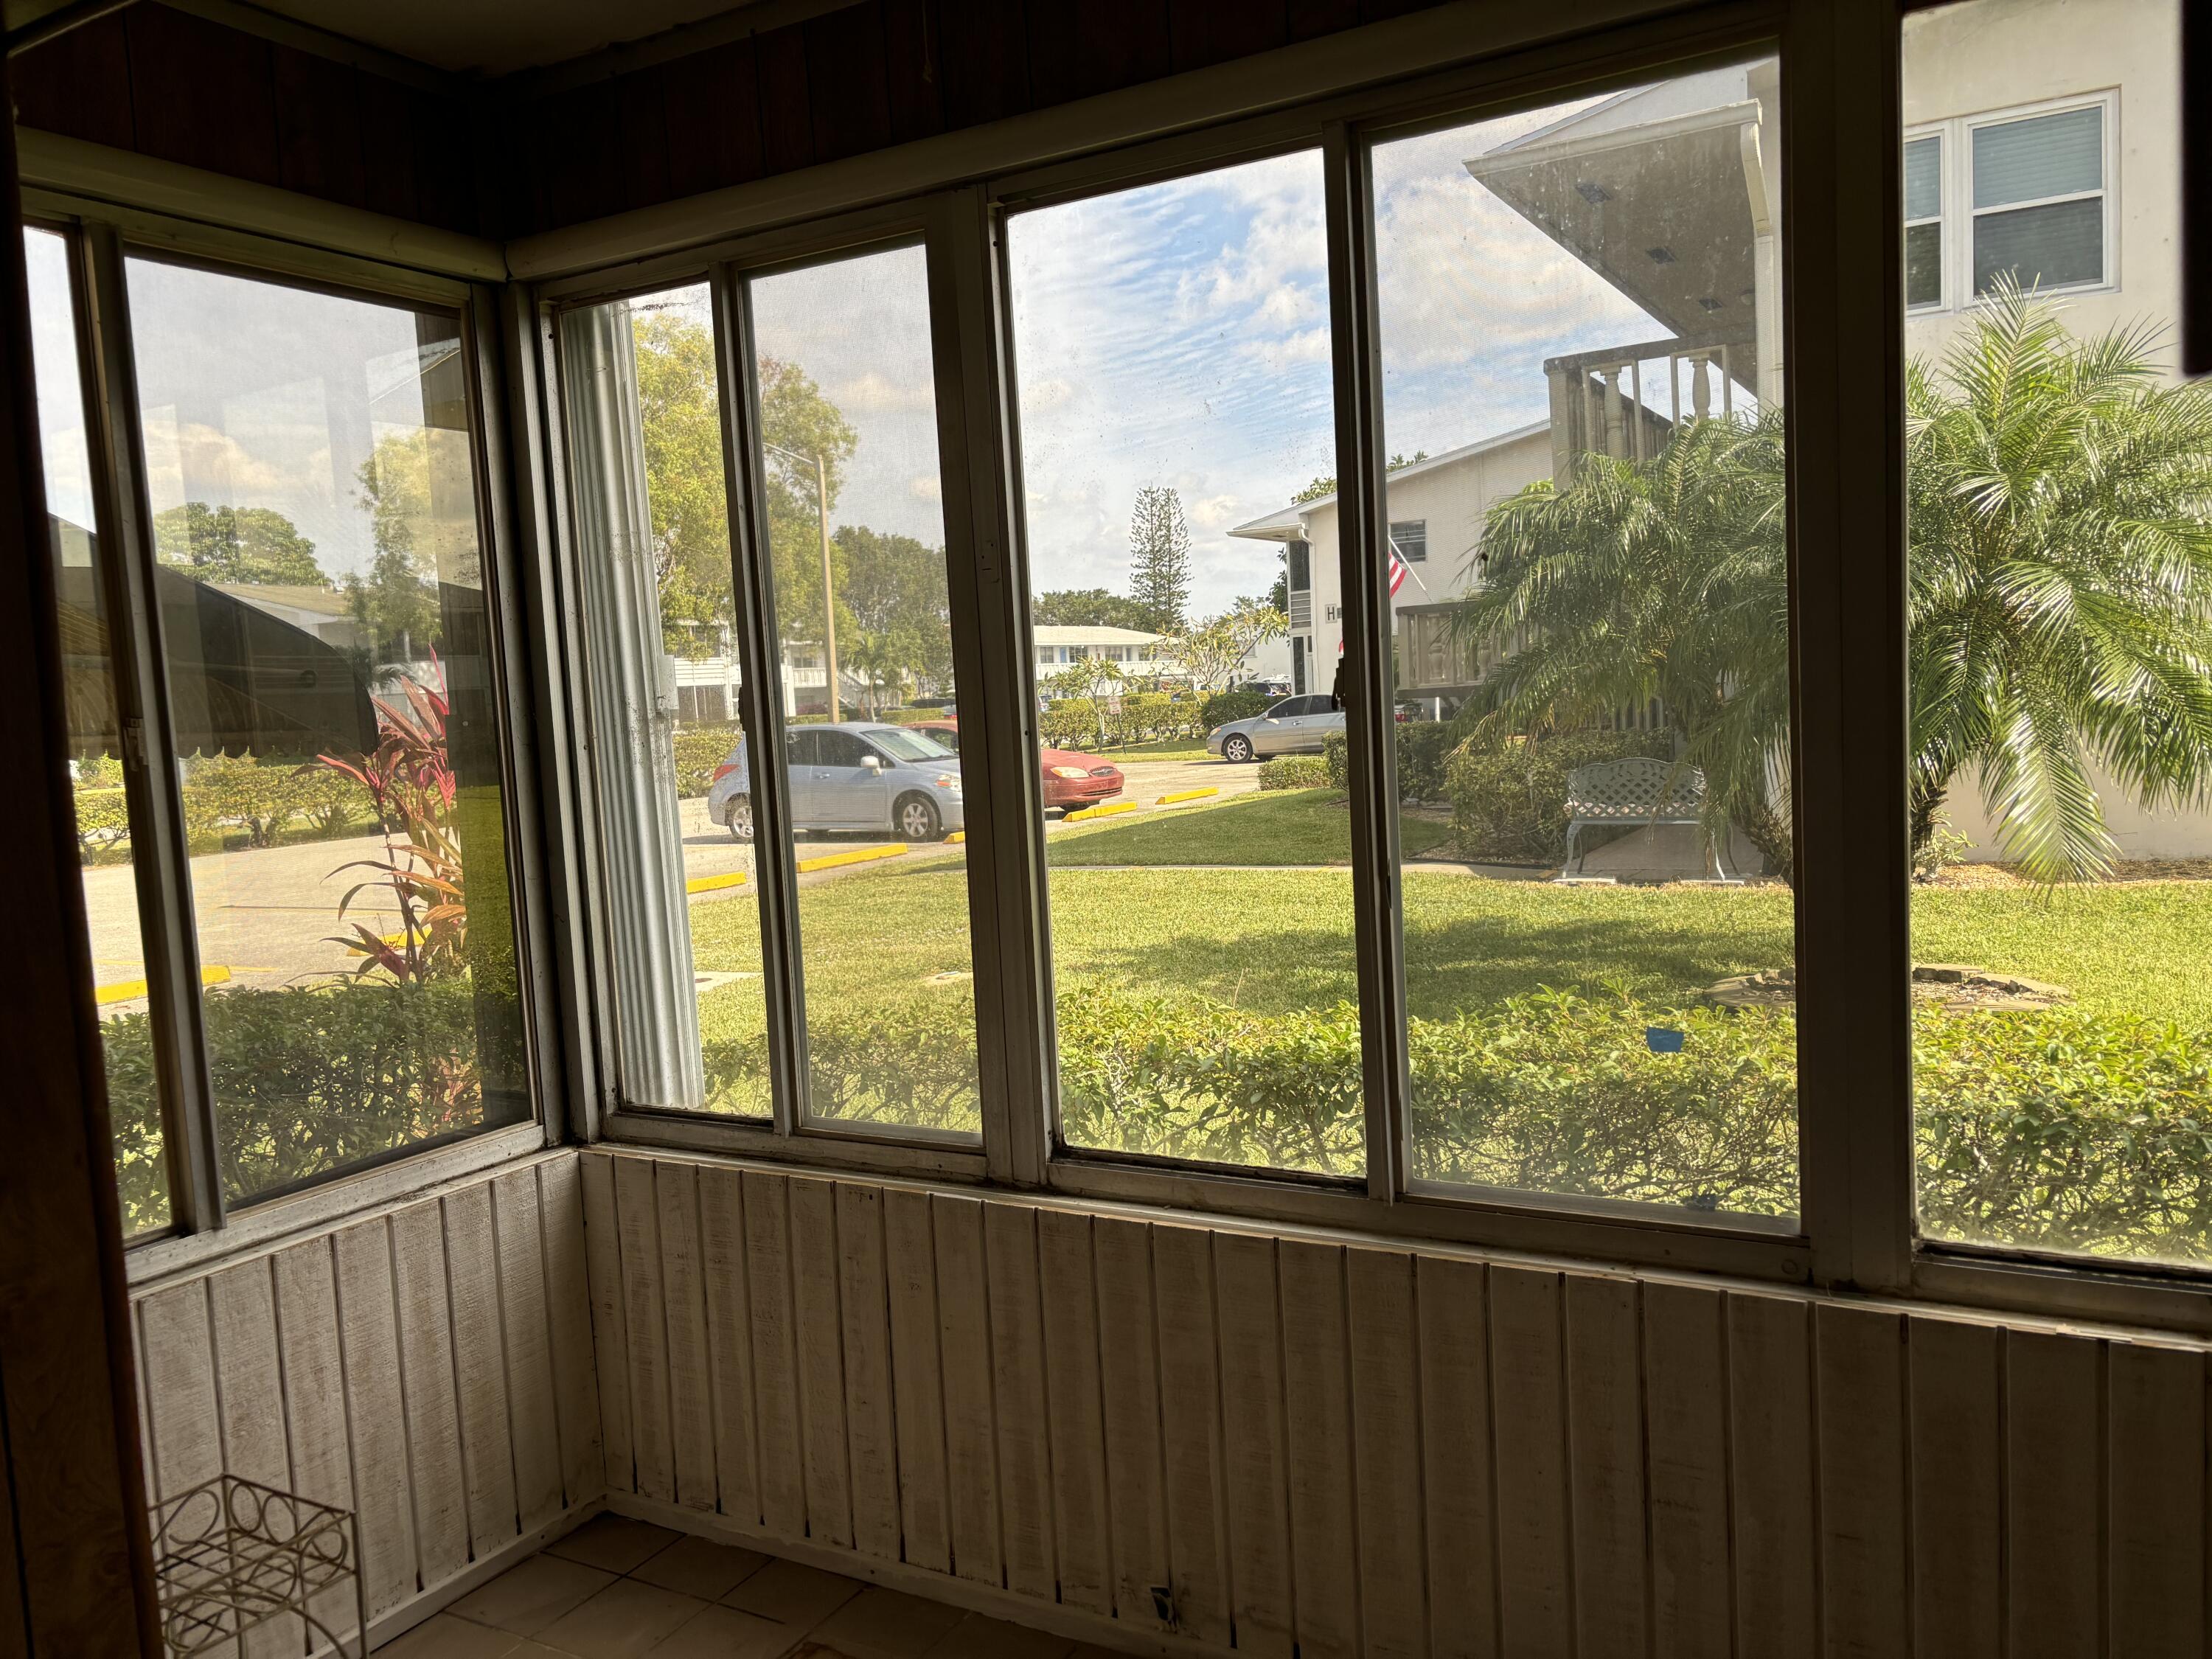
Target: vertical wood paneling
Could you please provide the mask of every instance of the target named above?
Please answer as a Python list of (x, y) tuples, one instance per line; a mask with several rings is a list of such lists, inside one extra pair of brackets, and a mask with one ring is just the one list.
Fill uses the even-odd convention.
[(985, 1244), (989, 1287), (994, 1409), (997, 1420), (1002, 1542), (1008, 1589), (1043, 1600), (1054, 1600), (1056, 1577), (1043, 1334), (1040, 1297), (1035, 1211), (1024, 1206), (994, 1204), (985, 1207)]
[(364, 205), (370, 210), (410, 219), (421, 218), (411, 109), (404, 86), (366, 73), (360, 77), (357, 93), (365, 155), (374, 155), (376, 164), (364, 168)]
[(1910, 1641), (1907, 1534), (1902, 1354), (1903, 1318), (1894, 1314), (1833, 1304), (1817, 1308), (1814, 1319), (1824, 1651), (1832, 1656), (1892, 1656), (1906, 1652)]
[(1646, 1509), (1638, 1287), (1628, 1279), (1570, 1273), (1565, 1280), (1567, 1413), (1574, 1548), (1577, 1638), (1583, 1653), (1632, 1654), (1646, 1651)]
[(364, 1565), (364, 1589), (372, 1619), (399, 1605), (417, 1589), (416, 1538), (409, 1486), (408, 1431), (403, 1399), (388, 1224), (380, 1218), (340, 1230), (333, 1237), (340, 1337), (340, 1371), (350, 1436), (352, 1482)]
[(1366, 1653), (1373, 1659), (1420, 1659), (1428, 1652), (1416, 1311), (1412, 1259), (1401, 1252), (1354, 1249), (1346, 1257), (1363, 1626)]
[(1994, 1328), (1954, 1321), (1912, 1320), (1908, 1336), (1914, 1643), (1916, 1653), (1960, 1659), (1999, 1659), (2003, 1651), (2002, 1558), (2002, 1410), (1998, 1333)]
[(1042, 1322), (1060, 1600), (1065, 1604), (1108, 1615), (1114, 1607), (1113, 1569), (1102, 1395), (1101, 1337), (1090, 1216), (1064, 1210), (1042, 1210), (1036, 1218)]
[(428, 1589), (465, 1569), (468, 1560), (468, 1521), (462, 1456), (450, 1309), (440, 1205), (433, 1199), (399, 1209), (391, 1216), (390, 1238), (398, 1312), (398, 1336), (419, 1570), (422, 1588)]
[(1494, 1466), (1498, 1512), (1512, 1520), (1498, 1532), (1498, 1596), (1503, 1650), (1516, 1659), (1565, 1659), (1573, 1653), (1571, 1516), (1567, 1508), (1567, 1458), (1559, 1275), (1499, 1265), (1490, 1274)]
[(897, 1435), (891, 1375), (891, 1349), (884, 1252), (883, 1191), (874, 1187), (847, 1181), (836, 1186), (840, 1305), (842, 1328), (854, 1537), (856, 1547), (884, 1560), (899, 1560), (901, 1536)]
[[(222, 1426), (222, 1467), (226, 1472), (283, 1491), (294, 1490), (287, 1437), (271, 1268), (267, 1259), (255, 1259), (212, 1274), (208, 1280)], [(247, 1659), (274, 1659), (274, 1655), (299, 1652), (305, 1632), (300, 1620), (286, 1616), (246, 1633), (239, 1645)]]
[(750, 37), (677, 59), (664, 66), (664, 112), (669, 161), (669, 189), (677, 198), (748, 181), (762, 175), (763, 161), (753, 44)]
[(533, 1531), (558, 1514), (562, 1507), (562, 1445), (555, 1382), (537, 1172), (528, 1169), (501, 1174), (491, 1183), (500, 1321), (505, 1352), (519, 1528)]
[(750, 1304), (751, 1350), (757, 1421), (757, 1469), (764, 1525), (793, 1539), (805, 1536), (806, 1506), (791, 1271), (788, 1182), (780, 1176), (747, 1170), (743, 1178), (748, 1286)]
[(1287, 39), (1287, 9), (1284, 0), (1173, 0), (1170, 20), (1173, 67), (1177, 73), (1279, 47)]
[(940, 98), (942, 72), (938, 56), (939, 32), (933, 21), (933, 0), (882, 0), (886, 55), (891, 70), (888, 87), (892, 142), (902, 143), (940, 132), (945, 125)]
[(775, 174), (808, 166), (815, 160), (804, 24), (793, 23), (755, 35), (756, 62), (765, 172)]
[(939, 1194), (931, 1198), (940, 1334), (951, 1540), (954, 1571), (963, 1577), (993, 1585), (1003, 1583), (999, 1512), (991, 1339), (981, 1201)]
[(1294, 1644), (1280, 1308), (1273, 1240), (1222, 1232), (1214, 1240), (1224, 1428), (1225, 1489), (1236, 1644), (1238, 1650), (1289, 1657)]
[(677, 1501), (690, 1508), (713, 1512), (718, 1503), (715, 1434), (705, 1308), (697, 1169), (689, 1164), (661, 1163), (653, 1171), (665, 1297), (671, 1408), (671, 1438)]
[(1061, 4), (1058, 0), (1031, 0), (1028, 11), (1030, 78), (1034, 98), (1040, 106), (1066, 102), (1163, 77), (1170, 72), (1172, 60), (1168, 0), (1128, 0), (1111, 8)]
[(1486, 1283), (1485, 1269), (1475, 1262), (1423, 1255), (1416, 1263), (1431, 1640), (1435, 1659), (1497, 1659)]
[[(350, 1510), (355, 1507), (346, 1413), (346, 1383), (341, 1363), (338, 1318), (331, 1240), (319, 1237), (278, 1251), (271, 1260), (292, 1489), (312, 1499)], [(310, 1610), (325, 1626), (343, 1633), (352, 1628), (356, 1609), (349, 1587), (332, 1586), (310, 1603)]]
[(1354, 1535), (1355, 1496), (1351, 1460), (1352, 1435), (1344, 1252), (1334, 1246), (1286, 1237), (1278, 1247), (1285, 1364), (1288, 1477), (1297, 1644), (1300, 1659), (1343, 1659), (1359, 1653), (1359, 1608)]
[(1160, 1364), (1169, 1550), (1178, 1626), (1200, 1640), (1225, 1645), (1230, 1638), (1230, 1603), (1223, 1488), (1221, 1413), (1210, 1232), (1201, 1228), (1158, 1224), (1152, 1227)]
[[(593, 1341), (594, 1310), (583, 1198), (585, 1170), (605, 1160), (587, 1157), (555, 1159), (539, 1166), (539, 1226), (544, 1261), (556, 1407), (559, 1424), (563, 1495), (571, 1507), (604, 1491), (613, 1457), (604, 1450), (598, 1351)], [(621, 1457), (627, 1480), (628, 1453), (625, 1443)]]
[(933, 1235), (928, 1197), (918, 1192), (901, 1189), (885, 1192), (884, 1211), (893, 1388), (897, 1432), (897, 1465), (904, 1559), (910, 1564), (944, 1573), (951, 1570), (951, 1554), (945, 1461), (945, 1428)]
[(504, 1343), (490, 1186), (480, 1182), (456, 1191), (444, 1200), (446, 1243), (471, 1558), (479, 1560), (518, 1535), (519, 1525)]
[(706, 1319), (714, 1407), (714, 1433), (720, 1512), (747, 1525), (757, 1524), (762, 1515), (757, 1473), (749, 1259), (745, 1239), (742, 1176), (736, 1170), (706, 1168), (699, 1171), (699, 1199)]
[[(152, 1442), (147, 1468), (150, 1495), (157, 1500), (169, 1499), (224, 1473), (224, 1451), (208, 1284), (195, 1279), (146, 1297), (141, 1307), (141, 1326)], [(210, 1650), (213, 1659), (235, 1659), (240, 1650), (235, 1641), (225, 1640)]]
[(840, 1273), (834, 1193), (830, 1182), (799, 1177), (789, 1182), (792, 1264), (804, 1474), (809, 1537), (848, 1548), (853, 1540), (838, 1280)]
[(283, 187), (357, 208), (364, 204), (364, 165), (358, 70), (313, 52), (277, 46), (272, 47), (279, 174)]
[(2108, 1648), (2112, 1659), (2151, 1659), (2151, 1656), (2196, 1656), (2205, 1652), (2206, 1374), (2202, 1353), (2150, 1344), (2115, 1341), (2108, 1348), (2110, 1618)]
[(605, 1485), (617, 1491), (635, 1491), (636, 1479), (627, 1356), (629, 1343), (614, 1186), (614, 1159), (604, 1154), (586, 1153), (580, 1158), (580, 1192), (592, 1315), (591, 1324), (596, 1388), (600, 1401)]
[(1092, 1243), (1098, 1293), (1098, 1355), (1101, 1413), (1106, 1451), (1108, 1513), (1114, 1566), (1112, 1589), (1117, 1617), (1140, 1629), (1154, 1622), (1153, 1587), (1169, 1587), (1159, 1399), (1160, 1378), (1149, 1235), (1143, 1223), (1102, 1215), (1092, 1222)]
[(1728, 1659), (1731, 1652), (1729, 1466), (1723, 1298), (1717, 1291), (1653, 1281), (1642, 1286), (1644, 1354), (1644, 1402), (1648, 1462), (1654, 1659)]
[(1735, 1525), (1738, 1653), (1812, 1653), (1818, 1640), (1814, 1553), (1812, 1401), (1808, 1304), (1782, 1297), (1730, 1294), (1726, 1302), (1733, 1510)]
[(2100, 1651), (2103, 1608), (2101, 1513), (2104, 1488), (2100, 1344), (2078, 1338), (2016, 1330), (2006, 1333), (2006, 1533), (2010, 1651), (2014, 1659), (2057, 1659)]
[(653, 1161), (625, 1156), (614, 1160), (614, 1197), (623, 1302), (627, 1311), (625, 1356), (636, 1491), (642, 1496), (669, 1503), (676, 1497), (668, 1377), (667, 1306), (663, 1281)]
[(281, 184), (270, 45), (262, 39), (165, 6), (133, 6), (125, 15), (136, 143), (143, 153), (270, 185)]
[(938, 6), (937, 20), (943, 39), (937, 59), (943, 76), (942, 105), (946, 129), (956, 130), (1021, 113), (1031, 107), (1028, 85), (1026, 26), (1022, 0), (967, 0), (967, 3)]
[(884, 27), (879, 0), (861, 0), (809, 19), (802, 25), (815, 161), (827, 161), (882, 148), (892, 142)]
[(20, 125), (124, 149), (135, 147), (128, 43), (123, 13), (111, 13), (85, 22), (22, 54), (11, 66), (9, 76)]

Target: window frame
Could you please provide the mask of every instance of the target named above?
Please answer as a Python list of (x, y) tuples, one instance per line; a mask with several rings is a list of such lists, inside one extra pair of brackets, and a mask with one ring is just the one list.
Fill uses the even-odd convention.
[[(963, 538), (981, 566), (982, 694), (963, 699), (963, 738), (1009, 754), (1032, 732), (1040, 655), (1029, 630), (1004, 248), (1004, 215), (1027, 204), (1115, 191), (1322, 142), (1329, 195), (1332, 315), (1350, 611), (1372, 677), (1389, 661), (1379, 592), (1384, 478), (1360, 145), (1382, 132), (1477, 119), (1761, 49), (1781, 57), (1784, 283), (1781, 331), (1791, 369), (1790, 471), (1799, 885), (1801, 1213), (1787, 1225), (1736, 1217), (1726, 1226), (1640, 1205), (1374, 1180), (1350, 1182), (1092, 1153), (1072, 1155), (1051, 1143), (1050, 934), (1041, 836), (1015, 767), (984, 802), (997, 848), (987, 865), (1007, 953), (1001, 1075), (988, 1083), (981, 1177), (1084, 1201), (1162, 1205), (1207, 1215), (1929, 1299), (1935, 1302), (2212, 1332), (2212, 1271), (1926, 1242), (1915, 1220), (1905, 836), (1903, 143), (1942, 130), (1946, 195), (1959, 202), (1962, 146), (1950, 120), (1905, 131), (1902, 118), (1903, 15), (1930, 0), (1711, 0), (1692, 5), (1567, 3), (1543, 27), (1500, 14), (1484, 43), (1439, 16), (1404, 20), (1403, 40), (1469, 61), (1437, 71), (1376, 48), (1388, 69), (1328, 68), (1299, 47), (1243, 76), (1231, 66), (942, 143), (845, 163), (819, 180), (830, 200), (890, 202), (841, 216), (928, 221), (940, 422), (967, 428), (959, 501), (945, 446), (947, 541)], [(781, 1143), (726, 1121), (650, 1122), (621, 1113), (597, 1127), (613, 1138), (951, 1181), (979, 1179), (975, 1162), (915, 1145)], [(727, 191), (697, 211), (775, 228), (698, 235), (706, 250), (555, 277), (537, 292), (558, 298), (758, 248), (837, 240), (838, 214), (794, 228), (778, 222), (807, 209), (805, 176)], [(636, 216), (518, 244), (515, 267), (526, 274), (678, 239), (694, 216)], [(2106, 118), (2106, 284), (2118, 285), (2117, 108)], [(1370, 729), (1359, 799), (1388, 799), (1390, 750)], [(1962, 216), (1946, 209), (1944, 305), (1957, 309)], [(1387, 1171), (1403, 1129), (1370, 1100)], [(1395, 863), (1381, 862), (1376, 898), (1387, 898)], [(1362, 971), (1389, 985), (1388, 951)]]
[[(1982, 300), (1973, 289), (1974, 231), (1980, 218), (2091, 198), (2102, 203), (2100, 275), (2097, 280), (2042, 288), (2043, 294), (2069, 297), (2121, 290), (2119, 228), (2121, 167), (2118, 164), (2121, 88), (2109, 87), (1917, 125), (1905, 132), (1905, 143), (1931, 137), (1940, 141), (1941, 209), (1935, 219), (1899, 220), (1903, 229), (1930, 222), (1940, 223), (1942, 266), (1940, 299), (1908, 307), (1914, 318), (1968, 311)], [(2101, 111), (2100, 185), (2097, 189), (1977, 208), (1972, 200), (1973, 138), (1980, 130), (2089, 108)]]
[[(103, 597), (121, 624), (116, 631), (118, 720), (141, 732), (125, 774), (137, 873), (171, 1206), (170, 1224), (125, 1240), (125, 1275), (132, 1284), (183, 1271), (424, 1188), (541, 1152), (558, 1139), (559, 1125), (546, 1108), (549, 1079), (556, 1074), (543, 939), (547, 872), (532, 830), (535, 776), (518, 738), (529, 678), (522, 661), (519, 590), (494, 451), (502, 386), (486, 368), (488, 292), (481, 284), (42, 188), (24, 189), (22, 228), (60, 234), (68, 247)], [(173, 748), (161, 609), (149, 599), (154, 563), (127, 280), (131, 258), (451, 318), (458, 331), (470, 418), (470, 467), (484, 582), (489, 673), (529, 1115), (520, 1121), (459, 1130), (349, 1163), (323, 1175), (234, 1202), (222, 1190), (198, 972), (198, 944)]]

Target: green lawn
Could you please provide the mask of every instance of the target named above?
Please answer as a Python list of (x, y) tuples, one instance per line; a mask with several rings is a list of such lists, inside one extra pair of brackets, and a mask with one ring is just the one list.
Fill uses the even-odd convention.
[[(1049, 837), (1047, 857), (1054, 867), (1115, 865), (1218, 865), (1260, 866), (1350, 864), (1350, 815), (1338, 791), (1317, 790), (1254, 793), (1159, 814), (1078, 822)], [(1407, 855), (1418, 855), (1449, 840), (1449, 825), (1433, 819), (1408, 817), (1401, 823), (1401, 842)]]
[[(1052, 841), (1051, 919), (1056, 973), (1063, 983), (1097, 979), (1146, 990), (1185, 990), (1259, 1011), (1321, 1006), (1355, 995), (1348, 871), (1099, 868), (1099, 865), (1221, 863), (1223, 849), (1264, 843), (1285, 862), (1322, 842), (1314, 800), (1281, 795), (1143, 823), (1070, 831)], [(1684, 1000), (1729, 974), (1788, 965), (1792, 953), (1791, 894), (1780, 889), (1562, 887), (1408, 869), (1405, 879), (1408, 1006), (1416, 1016), (1441, 1017), (1541, 988)], [(2133, 1011), (2212, 1030), (2212, 975), (2202, 970), (2212, 931), (2212, 884), (2180, 883), (2075, 889), (2044, 896), (2022, 890), (1915, 890), (1912, 897), (1917, 959), (1967, 963), (2058, 981), (2090, 1011)], [(971, 970), (963, 872), (908, 864), (804, 889), (799, 908), (810, 1000), (848, 1008), (964, 994), (967, 981), (932, 977)], [(701, 969), (759, 972), (757, 908), (741, 898), (691, 907), (695, 958)], [(709, 994), (702, 1005), (711, 1034), (758, 1028), (759, 981), (750, 978)]]

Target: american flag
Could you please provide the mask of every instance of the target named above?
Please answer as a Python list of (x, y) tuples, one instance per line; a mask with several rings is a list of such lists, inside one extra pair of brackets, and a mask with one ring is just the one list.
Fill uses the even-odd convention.
[[(1389, 552), (1388, 573), (1389, 592), (1394, 599), (1407, 578), (1414, 574), (1401, 556), (1395, 538), (1388, 540)], [(1425, 585), (1419, 582), (1418, 576), (1414, 576), (1415, 582), (1425, 591)]]

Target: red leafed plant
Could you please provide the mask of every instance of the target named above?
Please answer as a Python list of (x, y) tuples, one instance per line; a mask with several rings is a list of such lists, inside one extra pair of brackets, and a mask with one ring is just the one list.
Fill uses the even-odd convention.
[(319, 755), (318, 763), (354, 779), (368, 792), (386, 837), (386, 858), (356, 860), (340, 868), (374, 870), (375, 875), (350, 887), (337, 907), (341, 922), (362, 891), (386, 888), (396, 899), (400, 930), (386, 934), (356, 919), (349, 933), (333, 939), (362, 956), (357, 977), (383, 969), (401, 983), (456, 976), (464, 971), (467, 917), (462, 856), (453, 818), (458, 790), (446, 738), (449, 702), (441, 665), (433, 653), (434, 687), (406, 679), (404, 701), (374, 698), (380, 742), (372, 754), (350, 757)]

